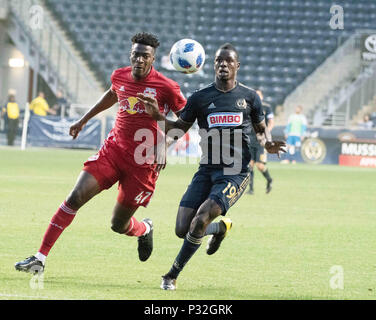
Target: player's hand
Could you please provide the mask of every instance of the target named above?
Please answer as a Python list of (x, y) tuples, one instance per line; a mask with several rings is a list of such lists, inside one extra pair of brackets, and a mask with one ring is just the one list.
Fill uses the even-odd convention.
[(79, 133), (83, 128), (86, 125), (80, 120), (71, 125), (69, 132), (69, 134), (74, 138), (72, 139), (76, 139)]
[(280, 154), (282, 153), (286, 153), (286, 145), (285, 141), (277, 141), (269, 142), (269, 141), (265, 143), (265, 149), (266, 149), (268, 153), (273, 153), (278, 155), (278, 158), (280, 158)]
[(142, 93), (137, 93), (137, 99), (141, 102), (142, 102), (145, 107), (145, 111), (155, 120), (162, 120), (164, 119), (162, 114), (160, 113), (159, 109), (158, 102), (154, 97), (150, 95), (146, 95)]

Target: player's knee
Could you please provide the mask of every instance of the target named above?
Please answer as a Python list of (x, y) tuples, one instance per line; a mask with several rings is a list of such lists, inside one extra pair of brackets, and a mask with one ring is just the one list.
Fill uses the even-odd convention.
[(188, 223), (184, 220), (177, 220), (175, 228), (175, 233), (177, 237), (181, 238), (185, 238), (186, 235), (189, 230), (189, 223)]
[(189, 228), (190, 224), (184, 223), (177, 223), (175, 227), (175, 233), (177, 237), (184, 239), (189, 230)]
[(117, 233), (121, 233), (120, 230), (120, 229), (119, 225), (112, 223), (111, 226), (111, 230)]
[(210, 199), (205, 204), (205, 205), (200, 208), (197, 213), (194, 219), (195, 224), (198, 229), (202, 229), (204, 230), (208, 224), (218, 216), (222, 213), (221, 209), (217, 203), (214, 200)]
[(182, 238), (182, 239), (185, 238), (186, 235), (188, 231), (187, 228), (177, 227), (175, 229), (175, 233), (177, 237)]
[(192, 220), (194, 217), (196, 213), (196, 209), (190, 208), (188, 208), (180, 206), (178, 211), (175, 228), (175, 232), (176, 236), (183, 239), (185, 237), (189, 230)]
[(126, 226), (122, 220), (115, 218), (114, 217), (111, 221), (111, 230), (117, 233), (122, 234), (125, 232), (127, 226)]
[(78, 189), (73, 189), (67, 198), (67, 202), (71, 208), (78, 209), (84, 204), (85, 200), (84, 192), (82, 190)]
[(77, 210), (81, 207), (94, 196), (101, 191), (100, 187), (97, 181), (93, 176), (86, 172), (82, 171), (75, 186), (67, 198), (67, 202), (70, 206), (72, 208)]

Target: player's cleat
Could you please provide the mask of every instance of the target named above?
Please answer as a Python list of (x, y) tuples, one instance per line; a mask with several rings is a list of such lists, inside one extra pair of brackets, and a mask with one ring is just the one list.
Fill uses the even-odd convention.
[(226, 229), (224, 233), (212, 235), (208, 241), (206, 253), (209, 255), (211, 255), (215, 253), (219, 248), (221, 244), (221, 243), (227, 235), (229, 231), (232, 227), (232, 223), (231, 219), (227, 218), (222, 218), (222, 220), (220, 222), (224, 223)]
[(138, 249), (139, 259), (142, 261), (146, 261), (150, 256), (153, 250), (153, 224), (151, 219), (147, 218), (142, 220), (143, 222), (148, 224), (150, 227), (150, 232), (145, 235), (138, 237)]
[(16, 263), (15, 265), (15, 269), (19, 271), (27, 272), (35, 274), (39, 274), (44, 272), (45, 267), (41, 261), (39, 260), (34, 256), (30, 256), (24, 260)]
[(255, 194), (254, 193), (253, 189), (249, 189), (247, 193), (251, 195)]
[(266, 191), (267, 195), (272, 189), (272, 184), (273, 180), (272, 179), (267, 181)]
[(172, 278), (167, 275), (163, 275), (165, 276), (162, 276), (162, 281), (160, 287), (161, 289), (166, 290), (176, 290), (177, 286), (176, 283), (176, 279)]

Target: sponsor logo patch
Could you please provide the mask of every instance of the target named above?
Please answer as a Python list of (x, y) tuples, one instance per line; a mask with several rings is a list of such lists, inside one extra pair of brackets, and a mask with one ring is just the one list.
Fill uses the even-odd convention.
[(242, 124), (243, 122), (243, 114), (242, 112), (236, 113), (230, 113), (225, 112), (221, 113), (213, 113), (209, 115), (208, 115), (207, 119), (209, 127), (210, 128), (214, 127), (227, 126), (238, 126)]

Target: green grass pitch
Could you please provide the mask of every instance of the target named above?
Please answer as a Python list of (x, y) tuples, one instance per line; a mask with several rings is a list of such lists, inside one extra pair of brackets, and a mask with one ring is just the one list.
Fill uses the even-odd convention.
[(14, 271), (14, 263), (36, 252), (49, 221), (72, 187), (85, 161), (95, 151), (36, 149), (24, 150), (0, 148), (0, 299), (197, 299), (201, 300), (228, 299), (233, 300), (256, 299), (376, 299), (376, 258), (375, 254), (376, 236), (376, 170), (323, 165), (317, 166), (303, 164), (291, 165), (268, 163), (274, 182), (270, 195), (265, 195), (265, 180), (258, 171), (255, 175), (255, 196), (244, 194), (228, 213), (235, 225), (215, 256), (205, 254), (206, 241), (187, 265), (178, 280), (178, 290), (172, 293), (159, 289), (161, 276), (168, 271), (183, 241), (174, 235), (174, 225), (179, 202), (198, 165), (169, 165), (160, 176), (154, 196), (147, 209), (141, 208), (135, 213), (138, 219), (151, 217), (155, 226), (154, 251), (148, 262), (139, 262), (137, 252), (137, 239), (116, 234), (110, 230), (111, 215), (117, 193), (116, 186), (94, 198), (80, 210), (70, 227), (65, 230), (48, 257), (42, 287), (32, 288), (31, 275)]

